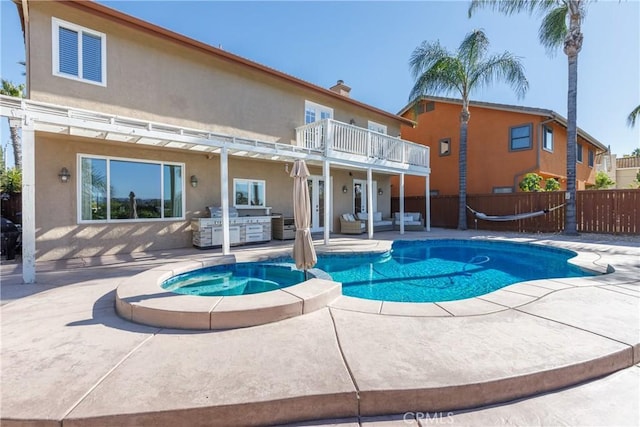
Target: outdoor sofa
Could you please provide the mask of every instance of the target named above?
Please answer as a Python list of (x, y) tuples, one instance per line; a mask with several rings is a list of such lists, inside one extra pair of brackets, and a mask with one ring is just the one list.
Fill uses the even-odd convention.
[[(393, 218), (382, 218), (382, 212), (373, 212), (373, 226), (374, 232), (385, 231), (392, 231), (394, 226), (394, 222)], [(358, 219), (365, 222), (365, 229), (367, 229), (368, 213), (361, 212), (356, 215)]]
[[(423, 222), (422, 217), (420, 212), (404, 212), (404, 231), (424, 231), (425, 229)], [(400, 230), (400, 222), (401, 218), (399, 212), (394, 212), (394, 230)]]

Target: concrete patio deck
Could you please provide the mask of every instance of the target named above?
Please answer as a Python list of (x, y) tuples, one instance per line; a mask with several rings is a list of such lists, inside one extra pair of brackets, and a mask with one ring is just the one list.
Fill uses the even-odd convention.
[[(590, 262), (602, 269), (611, 264), (616, 272), (603, 276), (530, 282), (474, 299), (435, 305), (421, 312), (419, 306), (359, 301), (342, 297), (324, 309), (285, 320), (248, 328), (223, 331), (189, 331), (145, 326), (129, 322), (114, 314), (114, 296), (117, 285), (133, 275), (170, 261), (202, 258), (205, 252), (191, 249), (74, 260), (38, 264), (38, 285), (22, 285), (18, 263), (2, 264), (1, 425), (101, 426), (142, 425), (261, 425), (305, 422), (309, 425), (431, 425), (436, 424), (483, 425), (508, 424), (523, 425), (639, 425), (640, 414), (640, 237), (620, 239), (586, 234), (576, 237), (434, 230), (430, 232), (378, 233), (375, 240), (335, 236), (328, 251), (378, 250), (396, 239), (467, 238), (513, 239), (553, 245), (591, 254)], [(286, 250), (292, 242), (273, 243), (233, 249), (239, 261)], [(206, 252), (218, 256), (219, 249)]]

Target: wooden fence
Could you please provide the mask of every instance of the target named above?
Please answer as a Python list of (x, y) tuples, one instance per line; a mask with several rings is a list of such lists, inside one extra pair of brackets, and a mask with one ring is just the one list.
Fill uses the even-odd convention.
[(2, 193), (0, 200), (0, 209), (2, 217), (7, 218), (16, 223), (21, 223), (22, 201), (21, 197), (21, 193)]
[[(640, 234), (640, 189), (630, 189), (628, 190), (589, 190), (577, 192), (577, 232), (592, 233), (623, 234)], [(565, 201), (565, 192), (543, 192), (529, 193), (522, 192), (510, 194), (467, 195), (467, 205), (477, 211), (490, 215), (511, 215), (548, 209), (562, 205)], [(544, 215), (521, 220), (499, 222), (476, 220), (471, 212), (467, 209), (467, 226), (471, 229), (475, 228), (484, 230), (530, 232), (561, 232), (564, 228), (564, 218), (565, 210), (564, 206)], [(433, 196), (431, 200), (431, 227), (457, 228), (458, 220), (458, 196)], [(418, 211), (425, 215), (425, 197), (405, 197), (405, 211)], [(392, 212), (399, 212), (399, 198), (392, 198), (391, 202)]]

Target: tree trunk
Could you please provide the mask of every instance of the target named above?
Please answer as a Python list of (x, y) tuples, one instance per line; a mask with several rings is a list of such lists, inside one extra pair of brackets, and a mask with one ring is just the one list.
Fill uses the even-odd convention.
[(463, 109), (460, 115), (460, 132), (459, 155), (459, 207), (458, 230), (467, 230), (466, 202), (467, 186), (467, 129), (470, 116), (467, 105), (463, 100)]
[(567, 128), (567, 190), (568, 198), (565, 203), (565, 222), (564, 235), (577, 235), (576, 188), (577, 123), (577, 78), (578, 54), (582, 46), (583, 36), (580, 29), (581, 14), (580, 5), (580, 0), (574, 0), (569, 3), (569, 11), (570, 15), (569, 24), (569, 30), (564, 43), (564, 51), (568, 57), (568, 73)]
[(14, 155), (14, 159), (15, 167), (19, 170), (21, 170), (22, 163), (21, 146), (21, 142), (20, 137), (18, 132), (18, 128), (10, 125), (9, 127), (10, 131), (10, 136), (12, 144)]

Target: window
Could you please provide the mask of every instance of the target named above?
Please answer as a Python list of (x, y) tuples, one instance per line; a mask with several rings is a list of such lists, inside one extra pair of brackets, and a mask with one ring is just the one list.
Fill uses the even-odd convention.
[(183, 219), (184, 205), (183, 196), (184, 192), (183, 165), (113, 158), (79, 156), (80, 177), (79, 182), (79, 222), (103, 221), (140, 220)]
[(369, 130), (383, 134), (387, 134), (387, 126), (372, 121), (368, 121), (368, 128)]
[(510, 128), (510, 150), (516, 150), (531, 149), (531, 132), (532, 124), (520, 126)]
[(494, 187), (492, 191), (495, 195), (496, 194), (513, 193), (513, 187)]
[(450, 138), (444, 138), (446, 139), (441, 139), (439, 142), (439, 155), (442, 156), (447, 156), (451, 154), (451, 145)]
[(543, 149), (548, 151), (553, 152), (553, 129), (547, 126), (543, 126)]
[(333, 109), (314, 103), (310, 101), (305, 101), (305, 124), (313, 123), (314, 122), (325, 119), (333, 119)]
[(583, 149), (582, 144), (578, 143), (576, 145), (576, 159), (578, 163), (582, 163), (583, 161)]
[(435, 197), (439, 196), (439, 190), (430, 190), (430, 195), (431, 197)]
[(418, 114), (420, 114), (432, 111), (435, 109), (435, 104), (432, 100), (428, 102), (421, 102), (416, 109)]
[(264, 207), (266, 206), (265, 197), (265, 181), (261, 180), (234, 179), (234, 207), (239, 208)]
[(106, 35), (89, 29), (54, 18), (52, 18), (52, 40), (53, 46), (52, 51), (53, 75), (105, 86), (106, 82)]
[(589, 149), (588, 152), (588, 166), (592, 168), (594, 167), (594, 164), (595, 154), (593, 150)]

